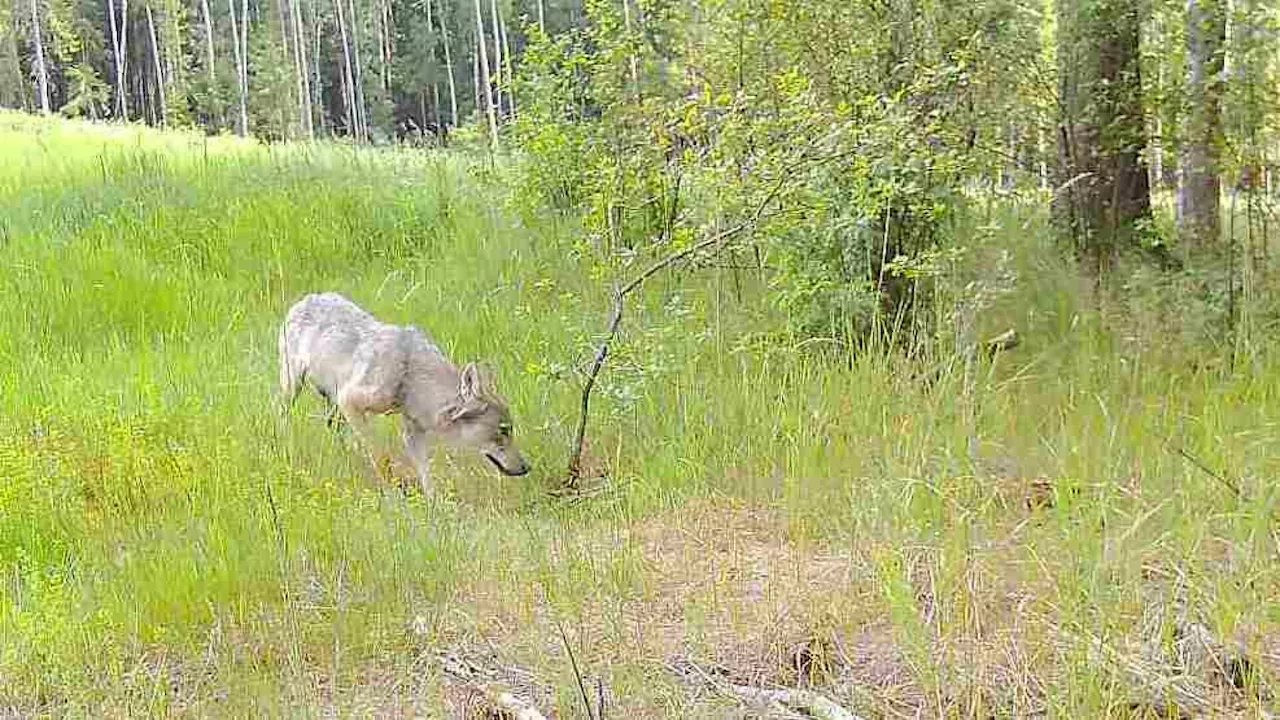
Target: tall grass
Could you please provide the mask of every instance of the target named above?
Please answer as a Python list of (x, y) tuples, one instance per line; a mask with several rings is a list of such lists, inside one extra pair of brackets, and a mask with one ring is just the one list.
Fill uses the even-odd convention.
[[(349, 713), (446, 712), (448, 692), (435, 652), (483, 640), (536, 673), (564, 717), (583, 713), (550, 616), (564, 619), (589, 671), (603, 676), (623, 716), (722, 716), (727, 704), (689, 689), (663, 669), (662, 648), (726, 661), (780, 657), (777, 678), (786, 677), (784, 645), (825, 633), (844, 638), (872, 631), (897, 650), (912, 704), (930, 714), (1124, 715), (1142, 681), (1134, 676), (1151, 609), (1167, 606), (1164, 629), (1189, 616), (1240, 645), (1264, 675), (1274, 672), (1280, 591), (1277, 476), (1280, 469), (1280, 368), (1273, 343), (1257, 345), (1243, 372), (1190, 363), (1198, 355), (1099, 316), (1045, 241), (1035, 208), (1002, 208), (993, 242), (1014, 252), (1020, 286), (982, 317), (987, 328), (1017, 325), (1025, 341), (1016, 352), (982, 364), (972, 389), (955, 369), (931, 375), (890, 355), (844, 356), (793, 343), (750, 341), (762, 323), (734, 295), (744, 278), (674, 275), (649, 287), (608, 368), (588, 451), (613, 479), (609, 493), (569, 506), (548, 495), (563, 473), (578, 395), (573, 369), (586, 359), (608, 308), (603, 288), (575, 262), (555, 225), (523, 224), (505, 208), (499, 170), (467, 156), (314, 146), (267, 147), (230, 139), (0, 117), (0, 568), (0, 708), (60, 714), (275, 714), (327, 708)], [(489, 360), (516, 414), (518, 440), (537, 468), (529, 480), (501, 479), (463, 452), (437, 457), (440, 494), (429, 500), (380, 483), (343, 438), (327, 432), (311, 399), (285, 420), (275, 408), (275, 328), (293, 299), (320, 288), (343, 291), (385, 319), (426, 327), (455, 359)], [(711, 549), (680, 556), (682, 537), (729, 544), (724, 561), (770, 577), (695, 576)], [(879, 687), (854, 682), (827, 691), (872, 713), (906, 712)], [(839, 581), (785, 582), (825, 563), (838, 567)], [(764, 638), (751, 604), (784, 609)], [(735, 632), (758, 652), (730, 652)], [(764, 527), (735, 533), (744, 512)], [(857, 647), (844, 650), (844, 666), (858, 667)], [(786, 547), (773, 565), (754, 554)]]

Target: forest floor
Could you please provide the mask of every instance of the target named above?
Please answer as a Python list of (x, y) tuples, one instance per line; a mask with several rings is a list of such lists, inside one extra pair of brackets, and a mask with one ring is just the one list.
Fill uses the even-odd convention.
[[(560, 496), (577, 409), (581, 366), (591, 357), (609, 311), (608, 284), (572, 251), (571, 223), (523, 217), (505, 201), (503, 164), (455, 153), (256, 143), (0, 114), (0, 448), (0, 715), (294, 715), (494, 717), (504, 691), (552, 717), (717, 717), (800, 717), (817, 694), (863, 717), (1262, 717), (1280, 714), (1280, 337), (1265, 308), (1247, 309), (1233, 359), (1201, 339), (1212, 315), (1169, 280), (1136, 280), (1102, 312), (1045, 237), (1042, 205), (1003, 199), (984, 220), (985, 251), (1008, 251), (1018, 283), (980, 318), (984, 334), (1017, 327), (1021, 346), (977, 367), (970, 383), (953, 357), (931, 366), (876, 352), (849, 359), (778, 335), (755, 274), (722, 269), (660, 277), (643, 292), (602, 377), (588, 449), (592, 468), (609, 478), (589, 496)], [(380, 481), (344, 438), (328, 431), (311, 396), (283, 418), (276, 407), (275, 331), (290, 303), (314, 290), (340, 290), (386, 320), (426, 327), (455, 360), (486, 359), (514, 411), (518, 443), (536, 467), (528, 478), (502, 478), (468, 452), (440, 452), (434, 497)], [(411, 475), (395, 454), (395, 420), (383, 419), (377, 436), (398, 477)], [(802, 691), (764, 701), (750, 689)]]

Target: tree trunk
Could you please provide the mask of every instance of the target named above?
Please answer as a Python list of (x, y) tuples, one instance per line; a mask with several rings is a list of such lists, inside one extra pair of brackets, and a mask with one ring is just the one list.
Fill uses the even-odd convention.
[[(111, 37), (113, 58), (116, 77), (115, 89), (116, 93), (116, 116), (123, 120), (128, 120), (128, 109), (126, 89), (126, 58), (122, 44), (125, 28), (118, 28), (114, 0), (107, 0), (107, 12)], [(127, 19), (122, 12), (121, 25), (123, 25)], [(127, 0), (123, 0), (123, 7), (127, 13)]]
[(34, 55), (33, 63), (37, 90), (37, 96), (41, 112), (46, 115), (51, 113), (48, 84), (48, 73), (46, 65), (38, 4), (37, 0), (31, 0), (30, 7), (32, 22), (32, 40)]
[[(247, 61), (242, 50), (241, 37), (239, 26), (244, 23), (237, 21), (235, 0), (228, 0), (232, 34), (232, 43), (237, 76), (238, 111), (236, 125), (236, 133), (241, 137), (247, 136), (248, 127), (247, 108), (247, 93), (246, 72), (245, 68)], [(247, 10), (243, 19), (247, 23)], [(247, 9), (247, 0), (245, 0), (245, 6)]]
[[(457, 127), (459, 123), (456, 83), (451, 55), (450, 42), (447, 29), (447, 20), (441, 16), (439, 21), (441, 32), (449, 91), (452, 126)], [(433, 0), (427, 0), (429, 4)]]
[(387, 51), (385, 15), (381, 0), (375, 0), (373, 17), (374, 21), (374, 32), (377, 43), (378, 57), (378, 76), (379, 86), (384, 93), (388, 90), (389, 84), (387, 71), (389, 62)]
[(390, 94), (391, 90), (390, 76), (394, 63), (394, 21), (392, 3), (388, 0), (383, 0), (382, 5), (382, 35), (384, 47), (384, 66), (382, 72), (382, 80), (384, 93)]
[(247, 110), (249, 94), (249, 84), (248, 71), (249, 67), (248, 48), (249, 16), (249, 0), (242, 0), (241, 7), (241, 16), (239, 42), (242, 64), (240, 70), (240, 78), (242, 105), (241, 109), (246, 136), (249, 128), (248, 123)]
[[(637, 59), (634, 52), (629, 52), (628, 57), (629, 71), (633, 92), (639, 95)], [(624, 19), (624, 28), (628, 37), (629, 43), (632, 29), (630, 6), (629, 0), (622, 0), (622, 4)], [(741, 70), (741, 61), (738, 66)], [(740, 79), (739, 86), (742, 84)]]
[(1139, 5), (1111, 0), (1061, 0), (1058, 9), (1060, 114), (1057, 190), (1054, 200), (1054, 223), (1060, 235), (1073, 242), (1086, 272), (1099, 284), (1107, 275), (1121, 249), (1136, 246), (1138, 221), (1150, 216), (1148, 176), (1142, 159), (1145, 138), (1139, 67), (1139, 30), (1141, 22)]
[(206, 45), (206, 70), (208, 86), (210, 121), (216, 129), (220, 123), (214, 111), (216, 90), (216, 63), (213, 34), (213, 27), (208, 0), (201, 0), (201, 8), (204, 26)]
[[(280, 45), (280, 56), (278, 60), (282, 65), (286, 62), (294, 62), (296, 70), (295, 52), (290, 45), (289, 37), (291, 33), (291, 13), (286, 6), (288, 0), (273, 0), (276, 6)], [(287, 112), (282, 107), (279, 114), (280, 130), (286, 137), (292, 137), (296, 135), (288, 129), (290, 123)], [(303, 132), (303, 121), (299, 110), (298, 122), (296, 136), (300, 136)], [(298, 87), (295, 80), (293, 91), (297, 93)], [(300, 106), (301, 98), (294, 98)], [(281, 86), (280, 91), (284, 92), (285, 86)], [(296, 46), (297, 39), (295, 36), (294, 42)]]
[(165, 78), (161, 64), (157, 37), (151, 5), (148, 3), (144, 6), (147, 17), (153, 63), (153, 70), (155, 74), (155, 82), (158, 110), (157, 117), (161, 127), (167, 127), (167, 102), (165, 86)]
[(479, 79), (483, 85), (485, 103), (487, 107), (488, 121), (493, 148), (496, 150), (498, 146), (498, 129), (496, 109), (494, 103), (493, 89), (490, 79), (489, 67), (484, 34), (481, 0), (475, 0), (477, 31), (476, 37), (478, 49), (477, 61), (480, 67)]
[(538, 25), (540, 33), (545, 36), (546, 32), (545, 21), (545, 15), (544, 0), (537, 0)]
[(478, 42), (472, 48), (473, 63), (472, 64), (474, 87), (474, 103), (477, 115), (477, 119), (483, 117), (486, 110), (486, 104), (481, 87), (481, 73), (479, 47)]
[(355, 106), (359, 131), (359, 138), (363, 141), (369, 141), (369, 130), (367, 110), (363, 81), (363, 71), (359, 45), (359, 24), (354, 0), (351, 0), (350, 13), (348, 17), (352, 56), (355, 99)]
[(290, 4), (290, 21), (293, 27), (294, 41), (294, 61), (297, 74), (297, 82), (301, 128), (305, 138), (309, 140), (314, 139), (314, 126), (308, 63), (306, 52), (306, 40), (305, 27), (302, 21), (301, 0), (294, 0)]
[(493, 80), (496, 109), (499, 117), (504, 117), (503, 92), (506, 87), (504, 80), (503, 67), (503, 55), (501, 43), (500, 19), (497, 0), (490, 0), (492, 37), (494, 55), (491, 76)]
[(1189, 112), (1186, 121), (1186, 136), (1182, 144), (1181, 165), (1183, 180), (1178, 192), (1177, 219), (1179, 234), (1188, 247), (1201, 248), (1217, 246), (1220, 238), (1220, 161), (1223, 138), (1221, 106), (1223, 90), (1224, 48), (1226, 28), (1226, 0), (1188, 0), (1186, 20), (1187, 48), (1187, 91)]
[[(432, 4), (431, 0), (425, 2), (427, 29), (432, 41), (429, 51), (429, 58), (434, 66), (437, 58), (436, 48), (438, 42), (434, 38), (435, 28)], [(430, 87), (432, 98), (431, 110), (432, 118), (430, 122), (438, 130), (440, 125), (439, 92), (439, 81), (433, 76), (430, 82)], [(422, 107), (422, 122), (425, 128), (428, 122), (426, 107)], [(425, 106), (425, 92), (421, 102)]]
[(312, 51), (311, 60), (312, 64), (311, 87), (314, 94), (311, 103), (314, 117), (317, 111), (320, 124), (320, 131), (330, 136), (329, 115), (325, 110), (323, 88), (323, 80), (321, 64), (322, 52), (322, 27), (317, 3), (313, 3), (310, 7), (310, 18), (309, 23), (312, 29)]
[(506, 24), (499, 14), (499, 27), (503, 51), (505, 79), (505, 85), (507, 89), (510, 116), (514, 118), (516, 114), (516, 102), (514, 94), (514, 75), (512, 57), (509, 44)]
[(120, 54), (119, 69), (121, 73), (120, 86), (122, 109), (122, 118), (127, 121), (129, 112), (128, 91), (128, 41), (129, 37), (128, 30), (128, 12), (129, 0), (121, 0), (120, 39)]
[(355, 99), (354, 76), (346, 23), (344, 17), (343, 4), (344, 0), (334, 0), (343, 54), (343, 79), (348, 131), (353, 139), (359, 140), (360, 136), (358, 125), (358, 112), (355, 106)]

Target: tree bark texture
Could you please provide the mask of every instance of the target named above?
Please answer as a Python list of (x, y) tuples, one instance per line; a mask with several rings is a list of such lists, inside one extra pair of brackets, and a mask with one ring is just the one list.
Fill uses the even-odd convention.
[(1222, 106), (1226, 13), (1225, 0), (1188, 0), (1186, 8), (1188, 113), (1186, 119), (1186, 135), (1182, 144), (1181, 165), (1183, 179), (1178, 192), (1177, 216), (1179, 235), (1190, 248), (1204, 248), (1218, 245), (1221, 232), (1220, 207), (1221, 184), (1220, 179), (1221, 152), (1223, 143)]
[(128, 106), (126, 88), (127, 76), (125, 72), (126, 68), (126, 58), (124, 45), (127, 29), (127, 0), (123, 0), (120, 24), (116, 20), (116, 12), (114, 0), (108, 0), (107, 9), (111, 39), (116, 79), (115, 89), (116, 93), (116, 117), (123, 120), (128, 120)]
[(48, 74), (45, 58), (42, 28), (41, 26), (38, 0), (30, 0), (30, 7), (32, 26), (32, 41), (34, 56), (33, 63), (37, 92), (37, 96), (41, 112), (46, 115), (51, 112), (49, 99)]
[(216, 68), (215, 51), (213, 35), (213, 25), (208, 0), (201, 0), (201, 7), (206, 45), (206, 70), (209, 94), (211, 99), (216, 91)]
[(356, 98), (352, 58), (343, 8), (344, 0), (335, 0), (334, 4), (340, 37), (343, 62), (343, 74), (344, 96), (349, 133), (353, 139), (360, 139), (359, 117), (355, 102)]
[(1054, 199), (1054, 223), (1060, 235), (1073, 243), (1086, 272), (1098, 281), (1105, 277), (1122, 248), (1136, 245), (1139, 222), (1150, 215), (1149, 182), (1142, 155), (1145, 141), (1139, 58), (1140, 5), (1125, 0), (1062, 0), (1058, 7), (1058, 74), (1060, 97), (1057, 187)]
[(290, 4), (289, 20), (293, 29), (294, 41), (294, 60), (297, 76), (297, 90), (299, 98), (299, 108), (302, 134), (307, 140), (314, 139), (314, 128), (308, 65), (306, 52), (307, 40), (300, 6), (303, 0), (293, 0)]
[(158, 42), (153, 13), (150, 3), (144, 5), (148, 24), (148, 30), (151, 43), (151, 51), (157, 96), (157, 110), (155, 114), (161, 127), (167, 126), (167, 102), (165, 84), (165, 79), (160, 58)]
[[(448, 81), (452, 126), (457, 127), (459, 123), (459, 119), (456, 84), (446, 20), (440, 16), (439, 23), (441, 30), (443, 48), (446, 70)], [(433, 0), (427, 0), (430, 4)]]
[(484, 29), (484, 24), (481, 0), (475, 0), (475, 8), (477, 28), (476, 38), (478, 49), (477, 61), (480, 67), (478, 80), (482, 85), (492, 143), (496, 150), (498, 143), (498, 133), (497, 116), (494, 101), (493, 87), (491, 81)]
[(369, 138), (369, 128), (363, 81), (363, 67), (359, 41), (359, 22), (355, 2), (351, 0), (348, 21), (354, 84), (355, 102), (355, 108), (358, 120), (357, 124), (359, 129), (358, 138), (366, 142)]
[(237, 20), (235, 0), (228, 0), (228, 5), (231, 22), (232, 38), (232, 44), (237, 75), (237, 86), (238, 108), (236, 126), (236, 134), (244, 138), (248, 132), (247, 103), (247, 59), (242, 48), (240, 26), (247, 22), (247, 0), (243, 3), (246, 9), (243, 18), (243, 23)]
[(504, 115), (503, 93), (506, 88), (503, 71), (503, 54), (501, 42), (500, 17), (497, 0), (490, 0), (492, 37), (493, 41), (493, 66), (490, 76), (494, 81), (494, 94), (497, 111), (500, 117)]

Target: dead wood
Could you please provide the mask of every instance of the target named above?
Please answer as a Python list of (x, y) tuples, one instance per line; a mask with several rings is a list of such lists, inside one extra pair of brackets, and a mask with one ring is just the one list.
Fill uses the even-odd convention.
[(863, 720), (861, 717), (844, 708), (820, 693), (804, 689), (776, 687), (768, 688), (736, 683), (729, 680), (723, 671), (711, 673), (689, 660), (680, 660), (668, 666), (672, 672), (690, 682), (698, 682), (721, 694), (749, 703), (768, 707), (777, 713), (787, 717), (804, 717), (822, 720)]

